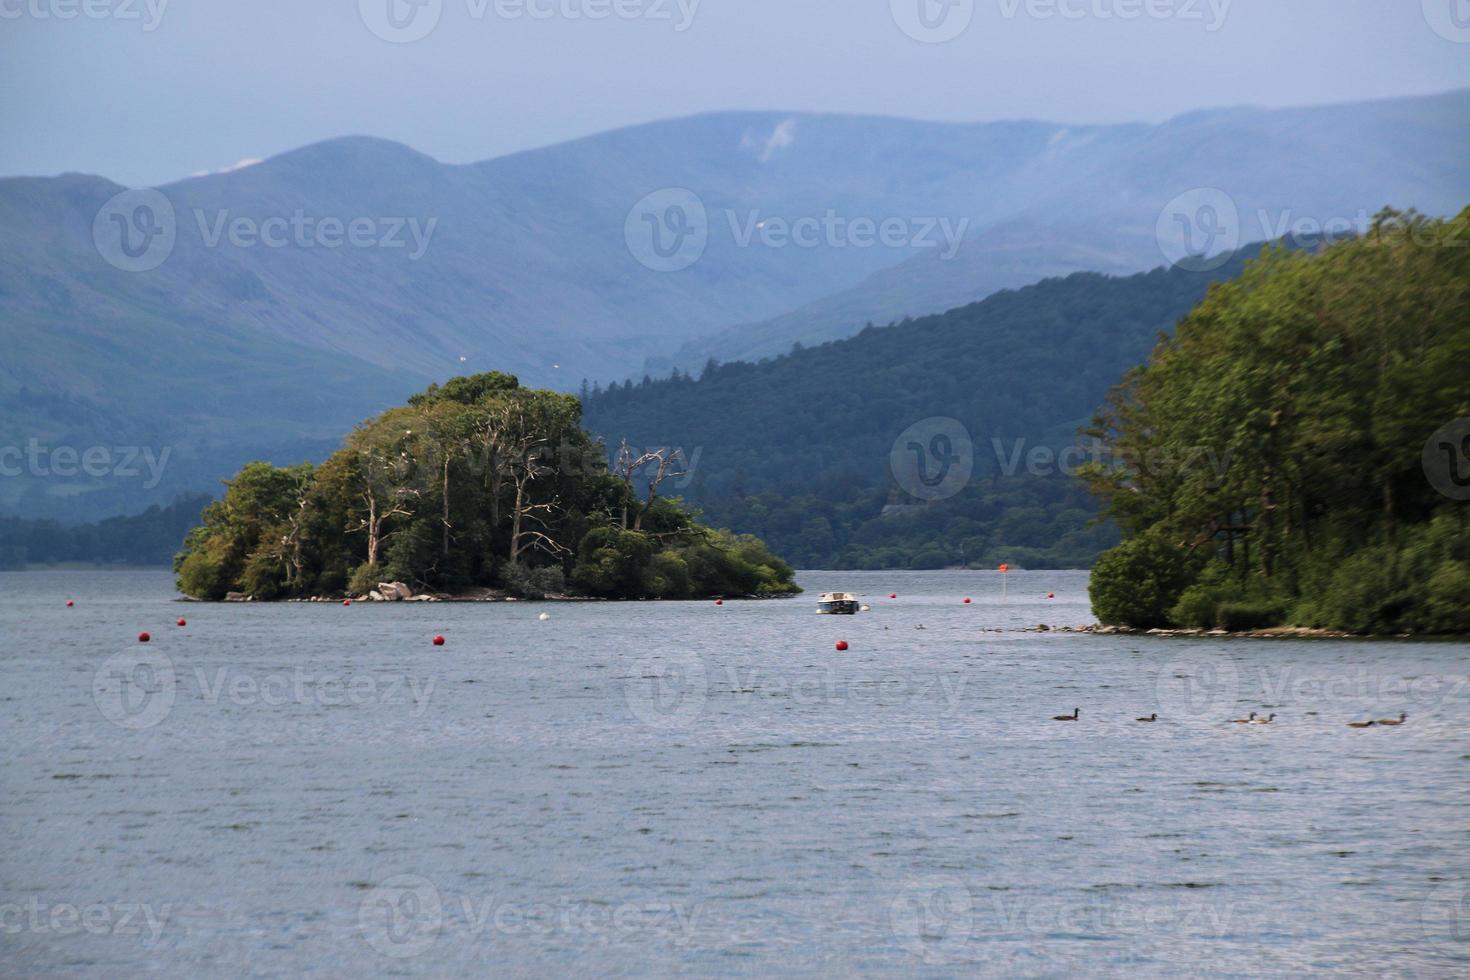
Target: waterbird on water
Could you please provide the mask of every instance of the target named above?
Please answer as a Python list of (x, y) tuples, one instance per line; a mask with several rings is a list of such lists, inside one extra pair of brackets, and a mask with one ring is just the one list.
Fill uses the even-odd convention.
[(1273, 722), (1277, 714), (1273, 713), (1267, 718), (1253, 718), (1250, 722), (1251, 724), (1260, 725), (1265, 725)]
[(1080, 714), (1080, 708), (1074, 708), (1074, 712), (1070, 715), (1063, 715), (1053, 716), (1052, 720), (1061, 721), (1077, 721)]
[(1403, 724), (1407, 716), (1405, 712), (1402, 711), (1398, 719), (1379, 719), (1376, 725), (1385, 726), (1398, 726)]
[(1374, 726), (1375, 723), (1372, 719), (1367, 721), (1362, 721), (1348, 722), (1346, 726), (1356, 728), (1365, 728)]
[(1155, 722), (1157, 719), (1157, 713), (1155, 712), (1146, 717), (1139, 717), (1135, 719), (1138, 722)]
[(1257, 716), (1257, 712), (1251, 712), (1247, 718), (1239, 719), (1231, 719), (1230, 722), (1237, 724), (1248, 724), (1254, 722)]

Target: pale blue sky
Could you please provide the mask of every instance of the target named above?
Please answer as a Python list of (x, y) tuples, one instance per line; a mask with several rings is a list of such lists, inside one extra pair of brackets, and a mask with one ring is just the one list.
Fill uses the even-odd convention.
[[(466, 162), (643, 121), (723, 108), (859, 112), (947, 120), (1041, 118), (1067, 122), (1157, 120), (1193, 109), (1233, 104), (1303, 105), (1470, 87), (1470, 0), (684, 0), (419, 0), (422, 10), (391, 0), (407, 33), (434, 24), (426, 37), (405, 44), (383, 40), (367, 24), (391, 35), (386, 0), (0, 0), (0, 174), (99, 173), (128, 184), (159, 183), (338, 135), (360, 132), (398, 140), (448, 162)], [(965, 25), (946, 43), (927, 43), (904, 32), (936, 37)], [(932, 31), (916, 15), (926, 3)]]

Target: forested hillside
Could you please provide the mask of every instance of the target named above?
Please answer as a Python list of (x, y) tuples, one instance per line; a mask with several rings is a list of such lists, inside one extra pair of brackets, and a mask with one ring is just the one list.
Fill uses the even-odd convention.
[[(702, 509), (709, 522), (758, 534), (800, 567), (930, 567), (1004, 560), (1033, 565), (1086, 566), (1117, 538), (1108, 527), (1090, 527), (1096, 506), (1060, 465), (1026, 465), (1032, 449), (1069, 446), (1113, 385), (1203, 298), (1210, 282), (1238, 275), (1255, 245), (1208, 274), (1173, 267), (1121, 278), (1082, 273), (1003, 293), (948, 313), (865, 330), (857, 336), (756, 363), (708, 364), (698, 378), (683, 375), (585, 392), (587, 426), (613, 443), (625, 436), (636, 446), (682, 447), (692, 470), (679, 492)], [(895, 484), (889, 461), (896, 439), (908, 428), (951, 417), (968, 431), (973, 477), (957, 495), (919, 505)]]
[(167, 507), (154, 506), (140, 514), (68, 527), (55, 520), (30, 520), (0, 516), (0, 570), (24, 569), (29, 565), (65, 563), (144, 565), (168, 565), (172, 560), (182, 536), (197, 524), (201, 510), (212, 501), (207, 494), (184, 495)]
[[(1315, 256), (1273, 252), (1211, 295), (1111, 397), (1094, 430), (1115, 449), (1115, 465), (1089, 474), (1127, 539), (1098, 563), (1091, 582), (1095, 610), (1102, 621), (1127, 625), (1244, 628), (1286, 624), (1329, 627), (1362, 633), (1470, 632), (1470, 245), (1469, 208), (1451, 222), (1385, 212), (1368, 235)], [(1199, 466), (1202, 448), (1222, 466)]]

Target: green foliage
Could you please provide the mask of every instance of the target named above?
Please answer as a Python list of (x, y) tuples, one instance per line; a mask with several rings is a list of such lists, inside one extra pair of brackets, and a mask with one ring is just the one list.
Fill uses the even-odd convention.
[(650, 586), (646, 578), (646, 571), (654, 553), (654, 544), (646, 534), (615, 527), (603, 527), (591, 531), (582, 541), (577, 562), (572, 575), (573, 582), (595, 596), (642, 598), (650, 593)]
[(378, 566), (364, 562), (354, 569), (348, 580), (347, 591), (350, 595), (357, 596), (365, 595), (375, 590), (380, 582), (385, 581)]
[(262, 549), (252, 553), (246, 561), (239, 580), (240, 591), (256, 599), (263, 601), (274, 599), (281, 595), (285, 587), (285, 567), (280, 557)]
[(202, 526), (190, 532), (175, 565), (182, 591), (210, 599), (237, 590), (262, 599), (336, 593), (365, 594), (382, 581), (404, 581), (421, 590), (456, 592), (475, 586), (499, 587), (521, 597), (565, 592), (567, 577), (590, 594), (612, 598), (677, 597), (717, 594), (768, 595), (795, 591), (791, 569), (753, 539), (724, 537), (699, 525), (679, 503), (608, 472), (605, 451), (580, 428), (580, 404), (568, 394), (521, 389), (513, 376), (496, 373), (450, 380), (359, 426), (321, 467), (280, 468), (261, 462), (249, 464), (228, 484), (223, 499), (205, 508)]
[(28, 564), (72, 562), (119, 563), (146, 565), (168, 565), (173, 558), (181, 538), (198, 522), (201, 512), (212, 500), (207, 494), (182, 496), (166, 507), (152, 506), (142, 513), (125, 517), (112, 517), (97, 522), (68, 527), (55, 520), (28, 520), (11, 517), (0, 518), (0, 567), (23, 568)]
[(228, 591), (229, 582), (225, 576), (219, 559), (203, 547), (188, 552), (176, 569), (180, 591), (196, 598), (217, 601), (224, 598)]
[(1430, 576), (1424, 601), (1424, 628), (1430, 632), (1470, 634), (1470, 562), (1448, 560), (1441, 563)]
[[(915, 319), (757, 363), (708, 364), (697, 381), (687, 375), (595, 389), (584, 399), (588, 427), (612, 440), (625, 435), (637, 445), (685, 447), (694, 471), (678, 492), (698, 506), (711, 524), (754, 532), (803, 568), (915, 568), (1023, 562), (1030, 567), (1086, 567), (1118, 539), (1115, 528), (1093, 525), (1097, 503), (1068, 474), (1027, 473), (1024, 454), (1041, 446), (1065, 447), (1125, 370), (1141, 362), (1154, 342), (1202, 299), (1212, 278), (1236, 275), (1245, 261), (1244, 253), (1209, 275), (1174, 269), (1118, 278), (1086, 272), (999, 294), (944, 314)], [(893, 441), (908, 425), (934, 416), (959, 419), (974, 439), (975, 477), (958, 496), (894, 514), (887, 504), (916, 505), (895, 486), (888, 464)]]
[(1234, 632), (1264, 629), (1281, 625), (1285, 621), (1287, 610), (1285, 605), (1277, 602), (1223, 602), (1217, 608), (1215, 625), (1224, 630)]
[[(1367, 633), (1459, 631), (1467, 624), (1456, 608), (1470, 551), (1467, 505), (1442, 494), (1428, 477), (1422, 457), (1426, 439), (1443, 425), (1470, 416), (1470, 387), (1463, 381), (1470, 347), (1470, 220), (1469, 209), (1450, 222), (1384, 211), (1368, 235), (1313, 255), (1269, 249), (1235, 281), (1213, 287), (1204, 301), (1113, 394), (1091, 433), (1110, 444), (1116, 466), (1092, 468), (1086, 475), (1129, 543), (1143, 536), (1172, 541), (1191, 553), (1213, 558), (1165, 617), (1178, 625), (1239, 622), (1273, 619)], [(1153, 593), (1120, 580), (1105, 583), (1098, 615), (1154, 605)]]
[(1171, 624), (1170, 613), (1186, 588), (1198, 574), (1197, 563), (1187, 552), (1154, 534), (1142, 534), (1129, 539), (1103, 554), (1094, 567), (1089, 583), (1089, 592), (1095, 614), (1105, 624), (1144, 628), (1164, 627)]

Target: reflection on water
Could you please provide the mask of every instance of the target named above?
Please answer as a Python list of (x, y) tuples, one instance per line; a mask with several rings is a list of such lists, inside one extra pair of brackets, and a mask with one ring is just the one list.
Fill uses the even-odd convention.
[[(1025, 627), (1087, 623), (1085, 573), (1042, 572), (998, 573), (803, 573), (808, 596), (789, 601), (667, 604), (176, 605), (165, 573), (0, 574), (0, 723), (6, 759), (0, 781), (0, 952), (7, 973), (113, 976), (153, 969), (172, 975), (525, 974), (999, 972), (1019, 974), (1341, 971), (1445, 975), (1470, 968), (1470, 801), (1466, 788), (1469, 645), (1453, 642), (1232, 641), (1017, 632)], [(853, 618), (814, 615), (815, 592), (857, 590), (873, 610)], [(1399, 717), (1405, 726), (1353, 730), (1346, 721)], [(1229, 724), (1252, 711), (1278, 716), (1270, 726)]]

